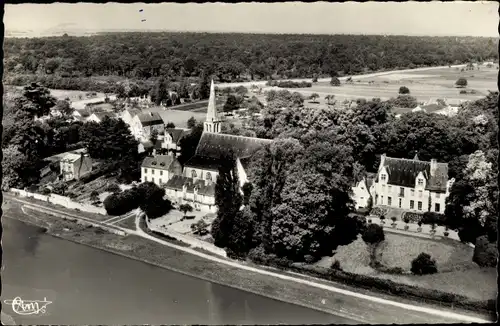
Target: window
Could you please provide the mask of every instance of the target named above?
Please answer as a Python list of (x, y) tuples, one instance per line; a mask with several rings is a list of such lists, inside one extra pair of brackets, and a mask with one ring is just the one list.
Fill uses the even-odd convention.
[(413, 189), (411, 189), (411, 196), (414, 196), (415, 194), (415, 190)]
[(144, 182), (148, 182), (148, 179), (146, 175), (144, 178)]
[(440, 193), (436, 193), (436, 199), (439, 199), (440, 197)]
[(418, 201), (418, 210), (422, 210), (422, 202), (420, 201)]
[(378, 202), (378, 195), (375, 195), (375, 204), (379, 203)]
[(392, 202), (392, 197), (389, 196), (388, 199), (388, 205), (391, 206)]
[(402, 187), (400, 187), (399, 197), (400, 195), (400, 197), (404, 197), (404, 188)]
[(192, 170), (191, 173), (192, 178), (196, 178), (197, 176), (197, 174), (195, 170)]
[(153, 169), (152, 168), (151, 173), (153, 176), (155, 173), (154, 174), (155, 170)]
[(402, 200), (403, 199), (399, 198), (399, 208), (403, 207), (402, 206)]
[(436, 212), (440, 212), (440, 204), (439, 203), (435, 203), (435, 210)]
[(148, 171), (147, 168), (144, 168), (144, 172), (146, 175)]
[(161, 177), (163, 174), (163, 170), (160, 170), (159, 172)]
[(153, 176), (152, 181), (152, 183), (155, 183), (155, 180)]
[(423, 194), (423, 191), (421, 190), (419, 190), (419, 198), (422, 198)]
[(418, 178), (420, 179), (417, 180), (418, 186), (423, 186), (423, 179)]
[(410, 209), (414, 209), (414, 200), (410, 200)]
[(383, 198), (385, 197), (381, 196), (381, 202), (382, 206), (384, 203)]
[(363, 198), (365, 197), (360, 197), (361, 200), (365, 199)]
[(212, 181), (211, 173), (209, 172), (207, 172), (206, 175), (206, 180)]
[(385, 174), (381, 174), (381, 181), (386, 181), (386, 175)]

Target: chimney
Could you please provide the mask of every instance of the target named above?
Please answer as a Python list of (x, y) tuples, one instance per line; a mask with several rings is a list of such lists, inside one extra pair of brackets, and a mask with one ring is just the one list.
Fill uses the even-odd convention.
[(431, 159), (430, 164), (430, 173), (431, 177), (435, 176), (435, 175), (437, 168), (437, 160), (435, 159)]

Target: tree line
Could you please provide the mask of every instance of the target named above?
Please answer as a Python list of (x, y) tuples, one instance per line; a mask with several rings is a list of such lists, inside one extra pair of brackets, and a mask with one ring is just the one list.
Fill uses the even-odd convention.
[(259, 80), (349, 75), (370, 71), (411, 68), (422, 66), (458, 64), (473, 61), (483, 61), (497, 56), (497, 40), (493, 38), (455, 37), (375, 36), (347, 35), (276, 35), (254, 34), (178, 33), (162, 32), (158, 33), (109, 33), (87, 37), (7, 38), (4, 43), (5, 62), (4, 67), (6, 75), (40, 75), (59, 76), (65, 79), (101, 76), (116, 76), (141, 79), (164, 77), (180, 78), (199, 77), (205, 71), (216, 76), (220, 81)]

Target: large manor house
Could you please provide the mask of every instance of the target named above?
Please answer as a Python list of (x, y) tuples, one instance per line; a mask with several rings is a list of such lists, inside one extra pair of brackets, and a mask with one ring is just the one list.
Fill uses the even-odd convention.
[[(182, 167), (176, 158), (179, 154), (179, 141), (189, 130), (179, 128), (163, 129), (157, 144), (153, 144), (153, 155), (145, 158), (141, 166), (141, 182), (152, 182), (166, 189), (166, 195), (173, 201), (179, 203), (191, 203), (194, 209), (216, 211), (214, 194), (221, 154), (231, 151), (236, 157), (237, 169), (241, 187), (247, 180), (248, 162), (252, 153), (272, 141), (267, 139), (221, 134), (221, 122), (216, 109), (216, 100), (214, 83), (212, 82), (204, 130), (194, 156)], [(383, 154), (377, 173), (368, 175), (352, 187), (352, 198), (357, 209), (367, 207), (371, 198), (373, 206), (380, 206), (410, 211), (444, 213), (445, 203), (453, 180), (448, 180), (448, 163), (420, 161), (416, 155), (413, 159), (390, 158)], [(140, 114), (130, 114), (123, 117), (133, 130), (137, 139), (145, 139), (156, 126), (162, 125), (162, 119), (156, 115)], [(160, 154), (162, 149), (168, 149), (168, 154)]]

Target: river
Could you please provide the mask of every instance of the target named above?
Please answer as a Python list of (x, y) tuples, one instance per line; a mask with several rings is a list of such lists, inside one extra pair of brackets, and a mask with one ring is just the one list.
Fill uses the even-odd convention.
[[(16, 324), (291, 324), (356, 323), (347, 319), (201, 280), (86, 246), (64, 240), (42, 233), (40, 229), (9, 218), (3, 218), (3, 234), (2, 311), (14, 318)], [(5, 304), (5, 300), (13, 300), (16, 296), (24, 300), (44, 300), (52, 302), (47, 305), (45, 314), (22, 316), (13, 311), (12, 306)]]

